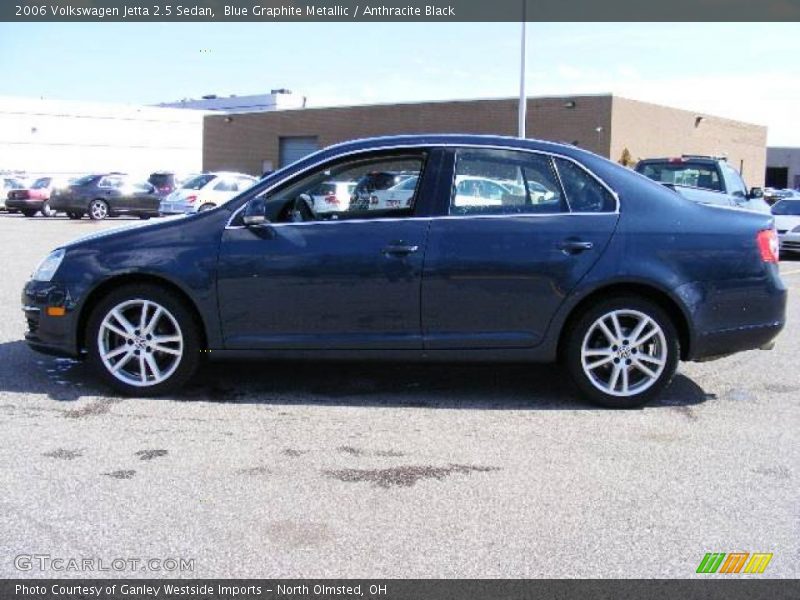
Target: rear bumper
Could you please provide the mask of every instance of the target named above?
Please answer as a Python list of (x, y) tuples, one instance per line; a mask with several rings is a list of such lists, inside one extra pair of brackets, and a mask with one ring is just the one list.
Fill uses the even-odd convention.
[(25, 199), (6, 199), (6, 208), (12, 210), (40, 210), (43, 204), (43, 200), (27, 198)]
[[(697, 361), (708, 360), (747, 350), (769, 349), (785, 325), (786, 315), (787, 290), (778, 273), (778, 265), (770, 265), (766, 277), (727, 282), (719, 282), (712, 286), (698, 286), (692, 290), (695, 301), (692, 311), (693, 330), (688, 359)], [(686, 288), (680, 293), (686, 299)]]
[(784, 327), (784, 321), (769, 324), (735, 328), (728, 330), (717, 331), (701, 334), (696, 338), (691, 360), (700, 361), (706, 361), (724, 357), (742, 351), (758, 349), (771, 350), (774, 345), (775, 339)]
[(194, 203), (190, 203), (179, 201), (162, 201), (159, 206), (158, 213), (165, 216), (171, 215), (188, 214), (197, 212), (197, 207)]

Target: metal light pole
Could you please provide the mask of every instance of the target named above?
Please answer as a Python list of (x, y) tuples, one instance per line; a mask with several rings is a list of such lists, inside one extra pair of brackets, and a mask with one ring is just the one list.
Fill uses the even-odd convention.
[(527, 0), (522, 0), (521, 47), (520, 72), (520, 92), (518, 114), (518, 136), (525, 139), (526, 133), (526, 122), (527, 102), (525, 84), (526, 52), (526, 8)]

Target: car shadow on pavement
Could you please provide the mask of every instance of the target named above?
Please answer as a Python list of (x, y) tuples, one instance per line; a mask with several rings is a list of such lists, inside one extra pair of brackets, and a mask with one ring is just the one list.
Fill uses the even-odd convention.
[[(553, 410), (580, 410), (597, 408), (582, 401), (564, 370), (555, 365), (519, 364), (412, 364), (369, 362), (273, 362), (206, 363), (192, 382), (182, 391), (154, 400), (191, 401), (240, 404), (393, 407), (418, 407), (448, 409)], [(84, 397), (117, 397), (116, 393), (99, 381), (83, 362), (40, 355), (30, 350), (23, 340), (0, 344), (0, 392), (26, 394), (45, 394), (53, 400), (64, 402), (76, 401)], [(715, 397), (680, 372), (651, 407), (692, 407)]]

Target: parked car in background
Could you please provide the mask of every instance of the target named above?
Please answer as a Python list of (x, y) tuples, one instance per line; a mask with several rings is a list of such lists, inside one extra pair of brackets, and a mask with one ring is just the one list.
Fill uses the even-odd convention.
[[(13, 190), (25, 188), (25, 183), (18, 178), (7, 176), (0, 176), (0, 200), (0, 210), (9, 210), (6, 204), (8, 193)], [(11, 212), (16, 212), (16, 210), (11, 210)]]
[(643, 159), (637, 163), (635, 170), (649, 178), (672, 189), (681, 195), (696, 202), (745, 209), (769, 214), (769, 206), (763, 198), (763, 190), (754, 187), (748, 190), (739, 172), (730, 166), (724, 158), (692, 155), (685, 155), (677, 158), (659, 158)]
[(311, 197), (313, 201), (313, 208), (318, 213), (341, 211), (345, 211), (349, 209), (350, 199), (356, 187), (356, 182), (352, 181), (326, 181), (310, 192)]
[(49, 203), (51, 210), (66, 212), (71, 219), (80, 219), (87, 213), (92, 220), (102, 220), (108, 217), (130, 215), (145, 219), (158, 215), (158, 209), (160, 198), (154, 186), (145, 179), (129, 175), (115, 172), (111, 173), (92, 174), (79, 178), (66, 187), (55, 190), (51, 195)]
[(47, 217), (55, 216), (58, 212), (50, 207), (49, 201), (54, 188), (67, 186), (76, 179), (62, 179), (48, 176), (37, 178), (30, 187), (10, 191), (6, 202), (9, 210), (19, 211), (27, 217), (32, 217), (38, 214)]
[[(526, 139), (465, 135), (390, 136), (339, 144), (298, 161), (268, 177), (218, 209), (82, 239), (56, 248), (41, 263), (21, 295), (29, 345), (40, 352), (86, 359), (97, 374), (117, 390), (137, 396), (163, 394), (188, 382), (204, 358), (284, 358), (407, 361), (549, 362), (561, 359), (583, 398), (605, 406), (628, 408), (642, 405), (661, 391), (673, 377), (679, 360), (706, 360), (745, 350), (769, 347), (784, 325), (787, 290), (779, 274), (777, 236), (771, 215), (694, 203), (620, 165), (572, 146)], [(401, 171), (420, 178), (410, 204), (376, 211), (352, 203), (340, 212), (316, 213), (307, 199), (322, 182), (359, 180), (364, 173)], [(460, 207), (451, 182), (462, 176), (522, 182), (522, 199), (507, 203), (475, 202)], [(554, 193), (547, 202), (533, 202), (530, 181)]]
[(800, 252), (800, 197), (779, 200), (772, 208), (771, 211), (774, 216), (777, 231), (780, 243), (780, 250), (795, 253)]
[(177, 178), (174, 172), (168, 171), (159, 171), (149, 174), (148, 182), (154, 186), (158, 195), (162, 197), (166, 196), (174, 191), (177, 187)]
[(226, 202), (258, 181), (255, 177), (240, 173), (230, 172), (213, 172), (198, 174), (189, 178), (177, 189), (162, 199), (159, 208), (159, 213), (164, 215), (194, 213), (210, 209)]
[(354, 210), (362, 210), (377, 209), (381, 207), (380, 196), (386, 197), (385, 193), (415, 174), (401, 171), (371, 171), (359, 177), (352, 195), (350, 203), (350, 207)]
[(780, 200), (795, 198), (800, 199), (800, 191), (792, 189), (782, 189), (766, 188), (764, 191), (764, 200), (771, 206)]

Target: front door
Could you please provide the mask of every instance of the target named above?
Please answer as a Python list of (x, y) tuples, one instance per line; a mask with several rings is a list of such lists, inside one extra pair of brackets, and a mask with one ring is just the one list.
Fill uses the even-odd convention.
[(617, 222), (616, 199), (594, 178), (572, 161), (543, 154), (495, 150), (464, 150), (456, 153), (451, 201), (445, 217), (433, 220), (430, 231), (423, 278), (422, 301), (424, 344), (427, 349), (485, 348), (523, 348), (535, 346), (541, 341), (552, 317), (565, 298), (597, 260), (607, 245)]
[[(265, 194), (269, 224), (248, 228), (236, 217), (223, 234), (219, 258), (218, 293), (225, 348), (245, 350), (266, 349), (421, 349), (420, 286), (429, 220), (418, 215), (426, 203), (427, 189), (423, 169), (427, 156), (421, 152), (404, 152), (401, 156), (372, 155), (324, 165)], [(340, 204), (337, 211), (315, 212), (311, 193), (323, 183), (362, 183), (385, 171), (404, 177), (418, 177), (420, 182), (409, 205), (387, 210), (364, 209), (356, 197)]]

